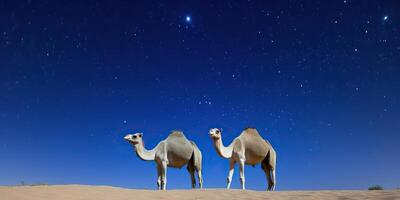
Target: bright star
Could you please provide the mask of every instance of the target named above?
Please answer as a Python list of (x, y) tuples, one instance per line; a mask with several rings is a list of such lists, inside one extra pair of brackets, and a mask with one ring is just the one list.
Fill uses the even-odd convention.
[(186, 16), (185, 18), (186, 22), (191, 22), (191, 17), (190, 16)]
[(386, 21), (388, 20), (388, 16), (387, 15), (383, 17), (383, 20)]

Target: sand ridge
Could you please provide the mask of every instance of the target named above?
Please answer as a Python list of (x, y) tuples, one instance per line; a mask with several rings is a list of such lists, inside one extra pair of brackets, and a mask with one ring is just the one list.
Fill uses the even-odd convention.
[(53, 186), (12, 186), (0, 187), (0, 200), (140, 200), (148, 199), (165, 200), (169, 199), (174, 200), (231, 199), (243, 200), (252, 199), (272, 199), (276, 200), (301, 199), (351, 199), (358, 199), (362, 200), (375, 199), (382, 199), (386, 200), (395, 199), (400, 199), (400, 190), (389, 190), (377, 191), (357, 190), (339, 191), (335, 190), (319, 191), (277, 191), (273, 192), (248, 190), (244, 191), (240, 190), (211, 189), (197, 190), (169, 190), (165, 191), (147, 190), (141, 190), (104, 186), (72, 185), (55, 185)]

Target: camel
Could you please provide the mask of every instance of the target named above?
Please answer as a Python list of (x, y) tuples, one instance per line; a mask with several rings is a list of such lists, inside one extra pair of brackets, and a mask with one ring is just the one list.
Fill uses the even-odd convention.
[(143, 133), (128, 134), (123, 138), (126, 140), (133, 146), (139, 158), (145, 161), (155, 161), (157, 166), (158, 177), (157, 182), (157, 186), (158, 190), (166, 190), (167, 178), (167, 167), (177, 168), (181, 168), (187, 164), (187, 169), (191, 176), (192, 188), (196, 188), (195, 172), (196, 170), (197, 174), (199, 183), (199, 187), (202, 188), (203, 182), (201, 170), (202, 170), (202, 155), (198, 147), (193, 141), (189, 141), (184, 135), (182, 131), (172, 131), (170, 135), (164, 140), (160, 142), (154, 149), (150, 150), (146, 150), (142, 139)]
[(248, 128), (244, 129), (240, 135), (236, 138), (233, 141), (229, 146), (225, 147), (223, 144), (221, 136), (222, 133), (220, 129), (216, 128), (211, 128), (209, 134), (213, 141), (214, 146), (218, 154), (222, 157), (230, 160), (229, 171), (227, 179), (227, 189), (229, 189), (231, 184), (235, 163), (239, 163), (240, 179), (241, 185), (243, 190), (245, 190), (245, 177), (244, 172), (245, 164), (252, 165), (254, 166), (256, 164), (261, 163), (261, 167), (265, 173), (267, 178), (268, 184), (267, 190), (271, 191), (275, 190), (276, 180), (275, 172), (276, 162), (276, 153), (272, 146), (268, 141), (263, 139), (259, 134), (257, 130), (253, 128)]

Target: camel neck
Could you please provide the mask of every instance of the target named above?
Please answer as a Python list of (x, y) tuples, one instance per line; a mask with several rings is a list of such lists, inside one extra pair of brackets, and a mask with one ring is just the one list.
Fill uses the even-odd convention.
[(214, 139), (214, 147), (216, 148), (217, 152), (221, 157), (229, 159), (230, 157), (231, 159), (233, 148), (233, 142), (227, 147), (224, 146), (222, 140), (222, 138), (218, 139)]
[(145, 149), (143, 142), (134, 145), (136, 153), (140, 159), (147, 161), (151, 161), (155, 159), (155, 148), (151, 150), (149, 150)]

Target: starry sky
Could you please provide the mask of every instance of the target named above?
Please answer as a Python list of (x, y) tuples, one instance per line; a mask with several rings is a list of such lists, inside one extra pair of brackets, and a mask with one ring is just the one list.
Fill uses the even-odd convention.
[[(112, 185), (122, 187), (156, 189), (156, 169), (154, 163), (141, 161), (122, 137), (128, 133), (143, 132), (146, 148), (152, 148), (174, 129), (183, 130), (187, 138), (195, 141), (203, 153), (204, 187), (225, 187), (229, 162), (217, 156), (207, 130), (216, 127), (223, 128), (223, 141), (227, 145), (247, 126), (256, 127), (262, 136), (270, 141), (277, 152), (277, 190), (308, 189), (363, 189), (376, 184), (389, 188), (400, 188), (400, 145), (400, 4), (397, 0), (367, 1), (355, 0), (333, 1), (68, 1), (36, 1), (2, 0), (0, 7), (0, 185), (13, 185), (27, 183)], [(186, 169), (169, 169), (167, 188), (184, 189), (190, 188), (190, 179)], [(267, 187), (264, 174), (259, 166), (246, 168), (246, 185), (248, 189), (263, 190)], [(236, 169), (231, 187), (239, 188), (239, 177)]]

